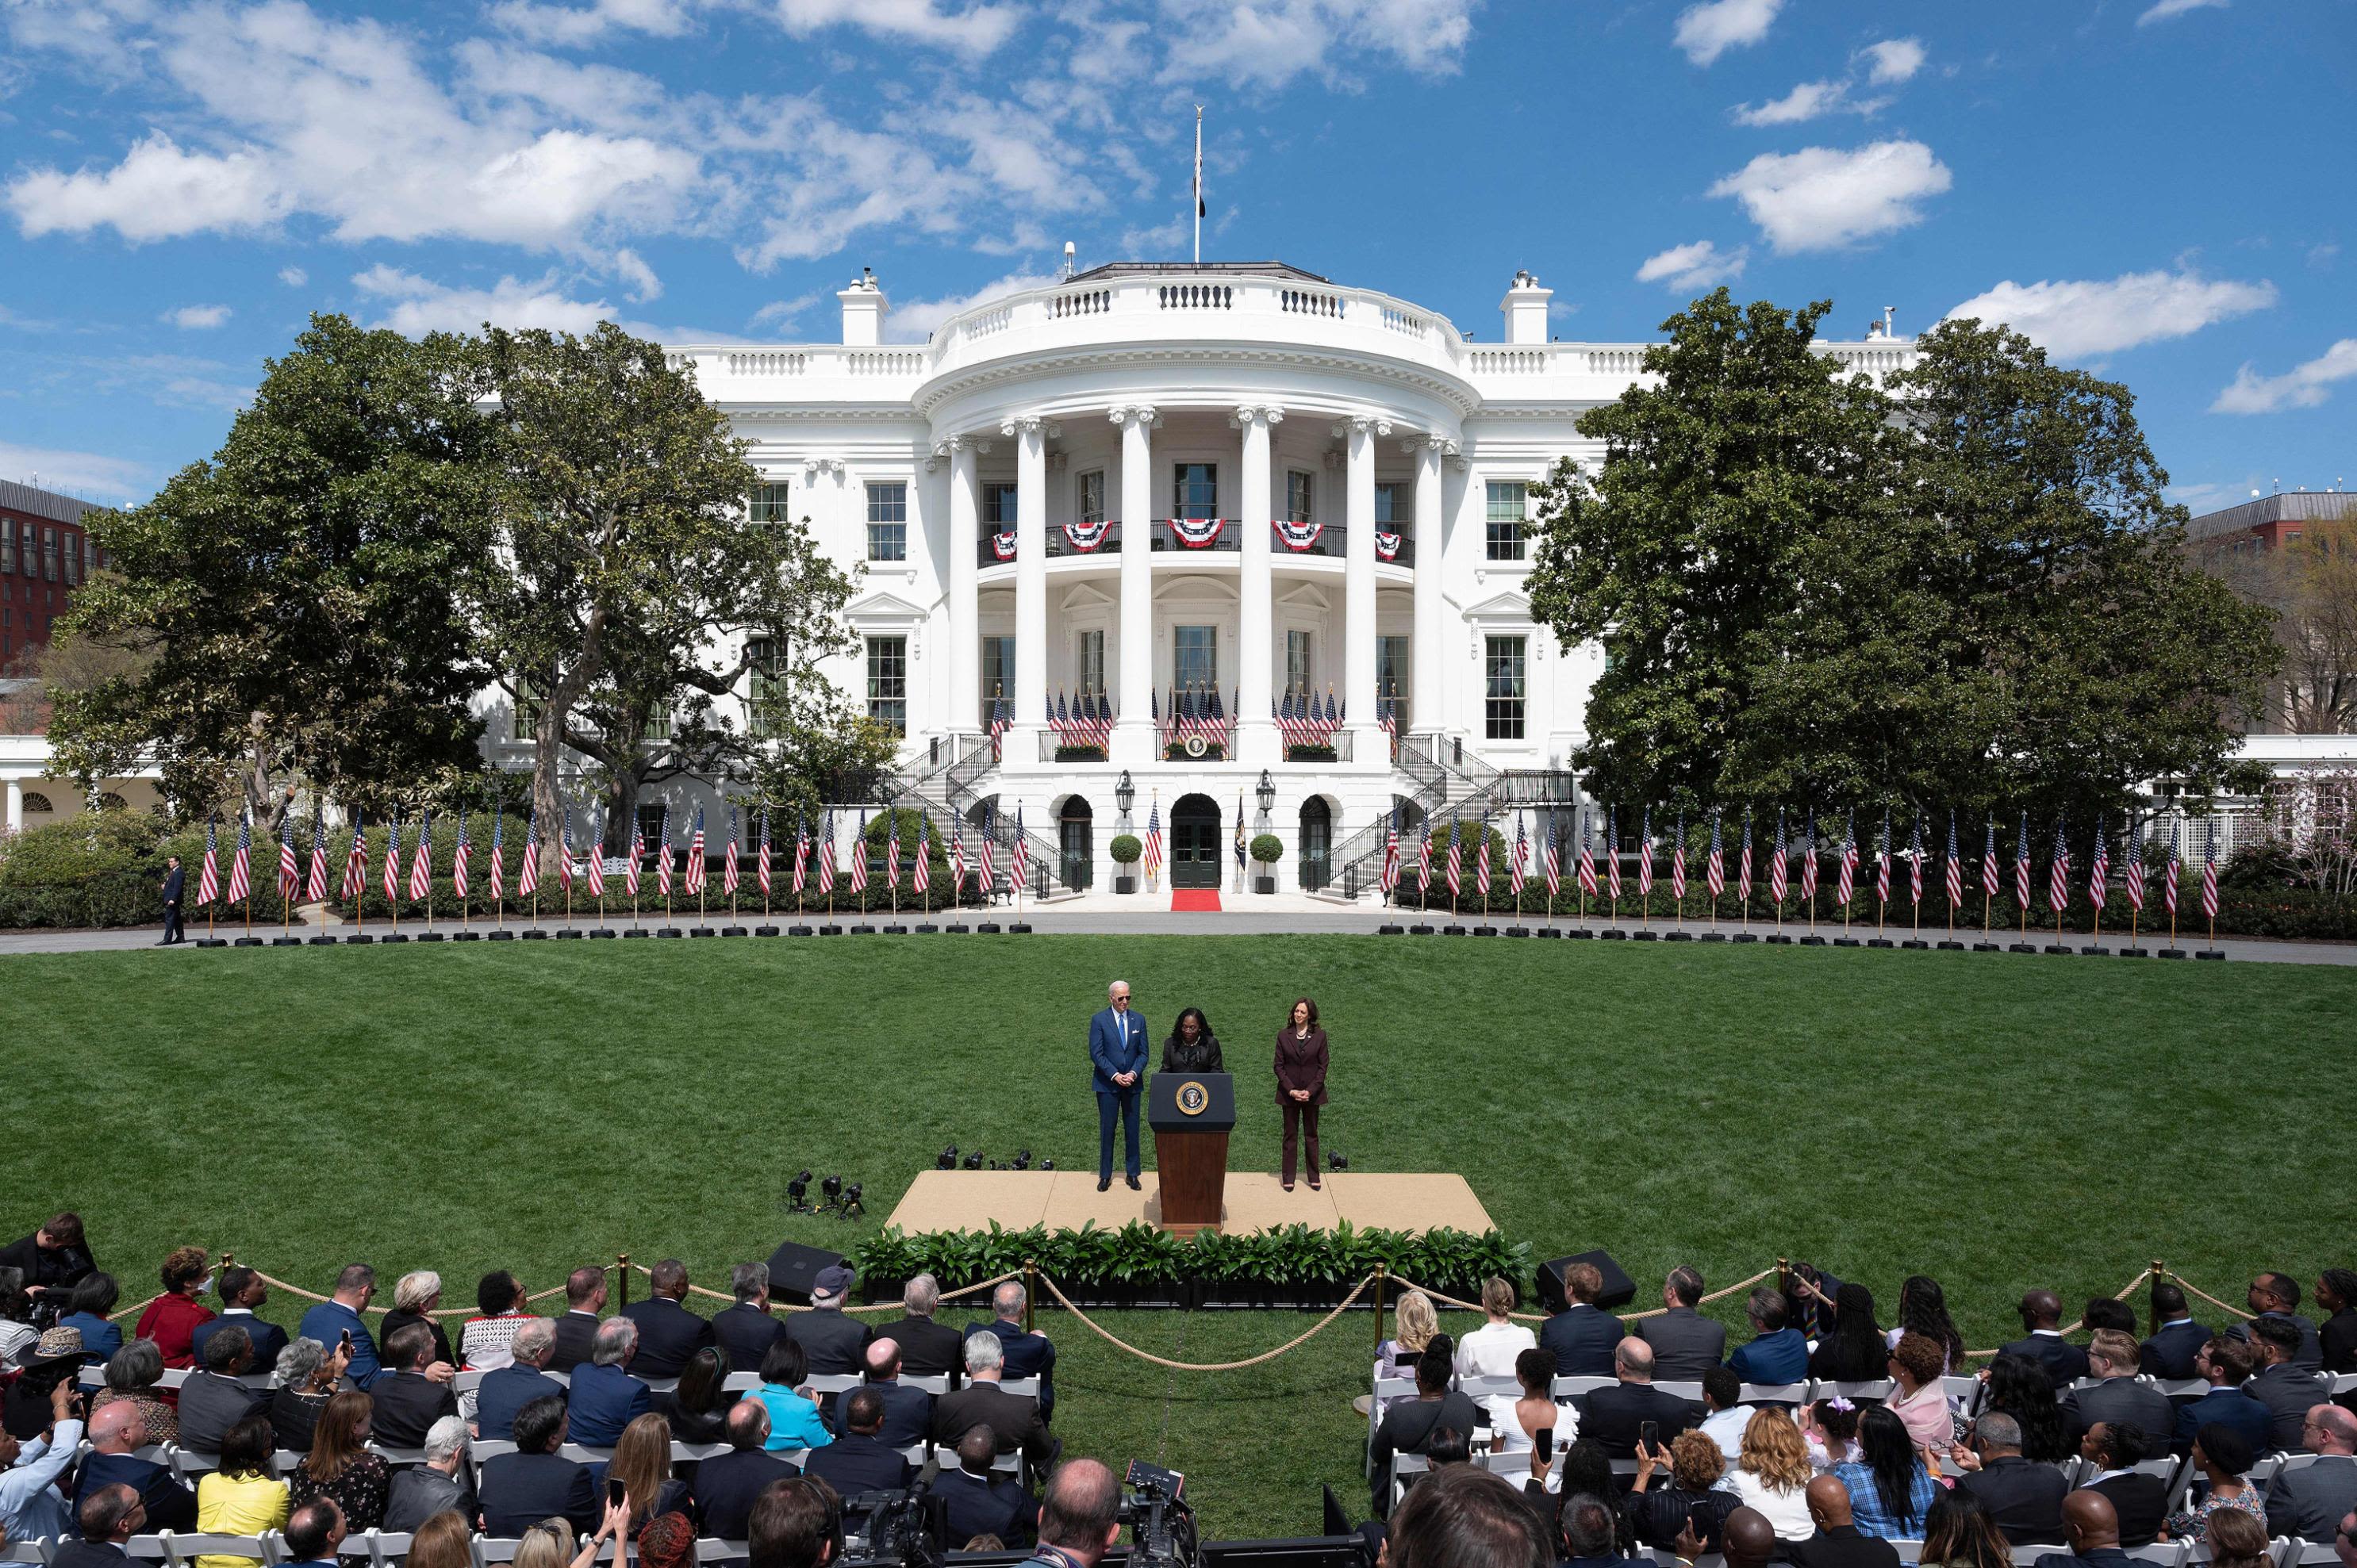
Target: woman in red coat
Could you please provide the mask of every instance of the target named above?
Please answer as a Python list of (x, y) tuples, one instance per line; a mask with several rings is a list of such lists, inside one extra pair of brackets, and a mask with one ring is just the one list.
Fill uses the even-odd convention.
[(1283, 1187), (1288, 1193), (1294, 1188), (1298, 1133), (1307, 1131), (1307, 1180), (1311, 1190), (1320, 1190), (1318, 1122), (1319, 1108), (1327, 1101), (1328, 1042), (1314, 1001), (1305, 995), (1293, 1004), (1287, 1025), (1280, 1031), (1275, 1043), (1275, 1069), (1277, 1081), (1277, 1101), (1283, 1116)]
[(211, 1319), (217, 1315), (196, 1300), (210, 1278), (210, 1257), (203, 1249), (184, 1246), (170, 1253), (162, 1265), (161, 1277), (164, 1292), (145, 1307), (137, 1320), (135, 1337), (155, 1341), (168, 1368), (188, 1369), (195, 1365), (190, 1337), (194, 1327)]

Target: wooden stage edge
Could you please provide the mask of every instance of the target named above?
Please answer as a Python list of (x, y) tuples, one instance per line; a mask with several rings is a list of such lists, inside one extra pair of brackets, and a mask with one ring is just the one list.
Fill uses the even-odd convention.
[[(1161, 1224), (1157, 1173), (1149, 1169), (1141, 1176), (1142, 1191), (1130, 1191), (1117, 1174), (1110, 1189), (1100, 1194), (1093, 1171), (955, 1171), (930, 1170), (920, 1173), (888, 1220), (906, 1234), (987, 1229), (994, 1220), (1007, 1230), (1076, 1230), (1092, 1219), (1100, 1229), (1117, 1229), (1133, 1221)], [(1347, 1219), (1355, 1229), (1379, 1228), (1412, 1231), (1450, 1228), (1478, 1234), (1492, 1228), (1491, 1218), (1463, 1176), (1451, 1173), (1328, 1173), (1321, 1191), (1312, 1191), (1304, 1181), (1287, 1194), (1274, 1173), (1231, 1171), (1226, 1179), (1222, 1230), (1244, 1235), (1301, 1223), (1315, 1230), (1333, 1230)]]

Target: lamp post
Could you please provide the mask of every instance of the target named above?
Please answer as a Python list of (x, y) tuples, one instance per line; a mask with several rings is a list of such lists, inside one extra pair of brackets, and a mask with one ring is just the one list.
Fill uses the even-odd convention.
[(1263, 768), (1256, 786), (1256, 792), (1259, 807), (1265, 818), (1272, 811), (1275, 800), (1276, 789), (1268, 769)]
[(1125, 769), (1121, 774), (1115, 788), (1115, 799), (1118, 811), (1123, 818), (1125, 825), (1134, 802), (1135, 789), (1130, 770)]

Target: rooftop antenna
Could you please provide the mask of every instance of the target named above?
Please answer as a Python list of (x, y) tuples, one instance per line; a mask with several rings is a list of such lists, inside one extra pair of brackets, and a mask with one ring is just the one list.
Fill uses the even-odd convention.
[(1076, 247), (1073, 242), (1068, 241), (1064, 246), (1062, 276), (1068, 280), (1076, 274)]
[(1884, 308), (1883, 335), (1887, 338), (1895, 336), (1895, 306), (1887, 305)]
[(1193, 180), (1194, 208), (1194, 263), (1200, 266), (1200, 223), (1205, 212), (1203, 190), (1201, 139), (1203, 106), (1195, 105), (1197, 123)]

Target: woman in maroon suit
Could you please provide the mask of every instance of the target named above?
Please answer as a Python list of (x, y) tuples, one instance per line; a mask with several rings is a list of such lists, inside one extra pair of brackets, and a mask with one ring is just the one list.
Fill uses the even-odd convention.
[(1287, 1024), (1277, 1036), (1275, 1058), (1278, 1104), (1283, 1116), (1283, 1187), (1287, 1193), (1294, 1189), (1297, 1137), (1304, 1130), (1307, 1135), (1307, 1180), (1311, 1190), (1320, 1190), (1319, 1166), (1318, 1112), (1327, 1099), (1328, 1043), (1314, 1001), (1305, 996), (1294, 1003)]

